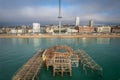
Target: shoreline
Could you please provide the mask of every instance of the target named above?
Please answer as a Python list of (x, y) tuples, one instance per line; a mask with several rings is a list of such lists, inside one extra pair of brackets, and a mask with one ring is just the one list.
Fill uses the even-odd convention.
[(117, 34), (115, 35), (116, 34), (112, 35), (107, 34), (97, 35), (91, 35), (87, 34), (77, 35), (51, 35), (45, 34), (42, 34), (38, 35), (0, 35), (0, 38), (120, 38), (120, 34)]

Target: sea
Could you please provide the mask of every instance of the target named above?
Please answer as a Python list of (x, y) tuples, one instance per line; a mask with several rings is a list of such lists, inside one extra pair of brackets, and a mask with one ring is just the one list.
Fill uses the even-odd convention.
[(80, 49), (78, 48), (82, 49), (91, 56), (94, 61), (100, 65), (103, 69), (103, 75), (101, 76), (94, 74), (96, 73), (90, 72), (86, 74), (83, 70), (80, 64), (79, 63), (79, 67), (76, 67), (72, 68), (72, 76), (69, 76), (69, 74), (64, 74), (66, 75), (62, 76), (59, 74), (58, 74), (55, 76), (53, 76), (52, 68), (51, 66), (49, 70), (47, 70), (45, 64), (41, 69), (39, 75), (39, 79), (42, 80), (120, 80), (120, 38), (10, 38), (4, 39), (6, 38), (1, 38), (0, 41), (0, 80), (11, 80), (13, 76), (20, 68), (23, 65), (34, 55), (37, 50), (42, 49), (50, 48), (51, 46), (62, 45), (66, 45), (70, 46), (75, 50)]

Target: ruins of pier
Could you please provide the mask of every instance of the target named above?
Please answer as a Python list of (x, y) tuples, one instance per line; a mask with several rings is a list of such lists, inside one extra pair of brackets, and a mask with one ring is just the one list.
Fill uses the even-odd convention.
[(85, 51), (81, 49), (73, 50), (74, 49), (69, 46), (65, 45), (56, 45), (58, 46), (54, 46), (47, 49), (43, 49), (43, 50), (41, 49), (36, 52), (33, 57), (28, 60), (27, 63), (24, 64), (14, 75), (12, 79), (13, 80), (34, 80), (36, 78), (38, 80), (40, 79), (38, 75), (39, 74), (41, 69), (44, 64), (46, 65), (46, 69), (49, 70), (49, 67), (52, 66), (53, 68), (53, 76), (56, 76), (58, 72), (59, 74), (60, 72), (61, 76), (64, 76), (64, 73), (69, 73), (69, 76), (72, 76), (72, 68), (74, 67), (78, 68), (81, 64), (83, 70), (84, 70), (86, 74), (88, 69), (92, 71), (92, 72), (97, 71), (98, 71), (101, 75), (103, 70), (101, 66), (94, 61)]

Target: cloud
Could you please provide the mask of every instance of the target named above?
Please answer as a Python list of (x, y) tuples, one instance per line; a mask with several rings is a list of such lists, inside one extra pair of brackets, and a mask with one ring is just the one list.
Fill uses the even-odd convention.
[[(16, 23), (18, 22), (23, 23), (28, 22), (26, 23), (37, 22), (41, 22), (41, 24), (57, 24), (58, 22), (58, 18), (57, 20), (58, 14), (58, 0), (46, 0), (48, 1), (42, 0), (33, 0), (35, 1), (27, 0), (10, 0), (12, 1), (4, 0), (0, 0), (0, 23), (4, 22), (5, 23), (7, 24), (7, 22)], [(78, 0), (62, 0), (62, 15), (63, 17), (62, 22), (66, 24), (74, 24), (75, 18), (77, 16), (79, 16), (81, 22), (85, 22), (88, 23), (88, 22), (91, 18), (95, 21), (97, 22), (115, 23), (119, 23), (120, 21), (120, 4), (119, 6), (120, 0), (93, 0), (95, 1), (87, 0), (82, 0), (84, 1)]]
[(4, 21), (8, 20), (6, 21), (12, 21), (10, 20), (15, 21), (24, 20), (22, 21), (26, 20), (28, 21), (41, 20), (47, 20), (45, 21), (51, 20), (55, 20), (55, 16), (56, 18), (57, 16), (58, 11), (57, 8), (42, 7), (25, 7), (23, 8), (16, 9), (10, 10), (3, 10), (1, 9), (0, 11), (1, 15), (0, 20), (1, 18), (3, 22), (4, 19)]

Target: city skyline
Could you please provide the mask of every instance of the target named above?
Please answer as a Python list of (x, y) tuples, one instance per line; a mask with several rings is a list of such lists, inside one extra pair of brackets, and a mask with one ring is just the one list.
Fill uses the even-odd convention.
[[(48, 1), (42, 0), (18, 0), (0, 0), (0, 25), (18, 25), (27, 24), (31, 24), (34, 22), (38, 22), (42, 25), (53, 24), (58, 24), (58, 16), (59, 0), (46, 0)], [(80, 17), (80, 24), (90, 24), (87, 22), (91, 19), (94, 20), (95, 24), (119, 24), (120, 22), (120, 4), (119, 6), (120, 0), (114, 0), (116, 1), (110, 0), (94, 0), (93, 2), (90, 0), (83, 0), (85, 1), (77, 0), (61, 0), (61, 12), (63, 17), (62, 20), (62, 24), (75, 24), (75, 18), (76, 16)]]

